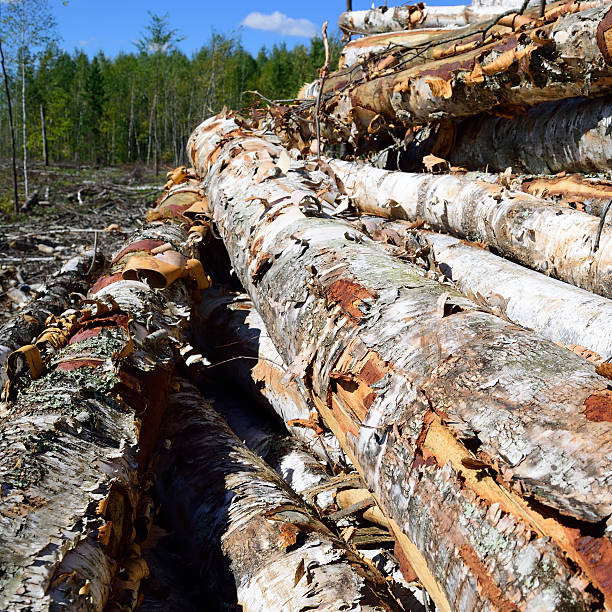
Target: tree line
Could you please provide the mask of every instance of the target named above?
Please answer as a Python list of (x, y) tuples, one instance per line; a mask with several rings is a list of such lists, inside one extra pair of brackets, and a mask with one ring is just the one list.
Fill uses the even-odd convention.
[[(7, 9), (13, 11), (10, 31), (5, 27), (0, 34), (0, 48), (6, 57), (3, 93), (0, 97), (0, 159), (11, 159), (11, 113), (17, 160), (27, 174), (27, 158), (54, 163), (64, 162), (106, 165), (141, 163), (156, 168), (184, 163), (186, 139), (200, 121), (224, 108), (240, 109), (253, 103), (252, 89), (271, 99), (291, 99), (303, 84), (317, 78), (317, 71), (325, 62), (322, 38), (313, 38), (308, 45), (298, 45), (291, 50), (284, 44), (262, 49), (255, 57), (244, 49), (238, 35), (213, 33), (205, 44), (189, 57), (176, 47), (182, 39), (178, 31), (169, 28), (166, 16), (150, 14), (150, 20), (131, 52), (123, 52), (112, 58), (101, 52), (91, 58), (81, 49), (70, 53), (60, 48), (54, 33), (54, 21), (48, 12), (44, 29), (24, 24), (29, 17), (22, 4), (33, 3), (44, 13), (46, 3), (39, 0), (15, 0), (5, 5), (5, 16), (0, 15), (0, 26), (7, 22)], [(330, 39), (332, 64), (337, 64), (340, 50), (339, 39)]]

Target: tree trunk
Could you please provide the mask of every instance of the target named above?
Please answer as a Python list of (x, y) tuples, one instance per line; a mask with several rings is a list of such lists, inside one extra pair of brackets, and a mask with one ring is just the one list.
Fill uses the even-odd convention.
[[(368, 10), (351, 11), (348, 7), (346, 12), (341, 14), (338, 23), (340, 29), (345, 32), (356, 34), (374, 34), (408, 30), (416, 28), (453, 28), (486, 21), (494, 18), (513, 9), (521, 9), (524, 0), (514, 0), (502, 2), (481, 2), (477, 0), (470, 5), (446, 6), (425, 6), (421, 4), (407, 5), (390, 8), (384, 7), (372, 8)], [(530, 6), (539, 5), (539, 0), (530, 0)]]
[(147, 149), (147, 153), (146, 164), (149, 168), (150, 165), (151, 149), (153, 142), (153, 130), (154, 110), (156, 102), (155, 96), (152, 103), (149, 119), (148, 132)]
[[(177, 252), (189, 254), (186, 229), (167, 223), (145, 225), (135, 233), (115, 258), (111, 271), (91, 288), (91, 301), (74, 314), (53, 321), (36, 343), (9, 357), (9, 384), (0, 422), (0, 471), (3, 491), (0, 503), (0, 609), (15, 610), (53, 610), (59, 607), (103, 611), (114, 575), (127, 561), (143, 570), (132, 536), (138, 498), (165, 404), (166, 394), (178, 356), (175, 346), (182, 345), (192, 299), (192, 286), (178, 275), (166, 292), (133, 278), (131, 271), (142, 270), (141, 278), (147, 278), (147, 266), (133, 262), (156, 259), (158, 269), (166, 259), (178, 260)], [(149, 250), (166, 244), (162, 258), (145, 257)]]
[(134, 129), (134, 85), (132, 81), (131, 85), (130, 102), (130, 112), (128, 132), (128, 160), (129, 162), (133, 161), (132, 146), (134, 139), (135, 130)]
[(599, 98), (579, 98), (548, 103), (536, 106), (523, 115), (518, 115), (512, 118), (496, 117), (478, 117), (464, 121), (457, 126), (455, 144), (447, 157), (453, 164), (471, 169), (483, 169), (486, 165), (492, 170), (502, 171), (511, 166), (515, 172), (554, 174), (562, 171), (573, 172), (607, 172), (612, 165), (612, 140), (610, 133), (612, 126), (612, 97), (607, 96)]
[(339, 67), (340, 71), (354, 66), (361, 61), (366, 61), (368, 56), (373, 57), (388, 55), (401, 47), (424, 47), (439, 37), (443, 39), (449, 39), (449, 32), (445, 30), (429, 30), (412, 30), (373, 35), (355, 39), (345, 45), (341, 52)]
[(423, 158), (430, 154), (447, 159), (454, 165), (471, 170), (503, 171), (509, 167), (515, 172), (525, 172), (530, 174), (568, 172), (606, 172), (612, 163), (612, 140), (609, 133), (612, 122), (612, 100), (610, 95), (592, 99), (582, 97), (536, 105), (523, 114), (514, 114), (512, 118), (498, 116), (480, 115), (455, 124), (449, 121), (428, 125), (415, 132), (406, 144), (399, 148), (398, 164), (386, 168), (408, 171), (423, 170)]
[[(45, 285), (42, 295), (23, 309), (13, 318), (0, 327), (0, 389), (7, 382), (5, 368), (8, 355), (22, 346), (29, 344), (44, 328), (45, 322), (50, 315), (58, 315), (75, 304), (70, 297), (73, 293), (86, 294), (89, 286), (87, 282), (87, 272), (91, 264), (93, 252), (88, 252), (70, 259), (56, 274), (52, 275)], [(100, 270), (104, 259), (98, 255), (95, 264), (95, 270)]]
[(22, 1), (22, 25), (21, 72), (21, 78), (22, 123), (23, 149), (24, 188), (26, 201), (28, 200), (29, 196), (28, 166), (27, 153), (27, 123), (26, 100), (26, 86), (25, 63), (25, 54), (26, 50), (25, 35), (25, 25), (26, 21), (25, 12), (25, 5)]
[(201, 303), (198, 310), (199, 318), (193, 332), (195, 336), (194, 344), (206, 354), (213, 356), (217, 364), (214, 371), (221, 372), (268, 411), (281, 419), (289, 432), (304, 444), (321, 459), (332, 465), (347, 466), (347, 459), (334, 436), (318, 421), (317, 414), (307, 392), (299, 381), (289, 380), (289, 370), (272, 342), (261, 318), (246, 295), (210, 292)]
[(538, 271), (607, 297), (612, 296), (612, 227), (604, 226), (598, 250), (594, 249), (600, 218), (519, 192), (510, 191), (503, 187), (452, 175), (414, 174), (381, 170), (368, 165), (332, 160), (328, 164), (335, 175), (342, 183), (354, 202), (362, 211), (380, 216), (411, 220), (422, 219), (434, 229), (476, 242), (482, 241), (501, 254)]
[(485, 249), (450, 236), (426, 231), (411, 230), (409, 225), (402, 221), (394, 222), (378, 217), (364, 216), (357, 223), (373, 239), (401, 247), (408, 257), (413, 258), (413, 254), (431, 252), (438, 274), (454, 282), (461, 292), (484, 307), (509, 318), (521, 326), (532, 329), (544, 337), (567, 346), (580, 345), (598, 353), (604, 360), (612, 356), (612, 335), (601, 332), (612, 328), (612, 301), (565, 283), (553, 279), (497, 256)]
[(49, 165), (48, 151), (47, 142), (46, 119), (45, 107), (43, 103), (40, 106), (41, 121), (42, 139), (43, 155), (44, 165), (47, 166)]
[[(310, 496), (320, 510), (327, 510), (334, 500), (343, 510), (358, 501), (371, 497), (358, 476), (332, 483), (328, 474), (313, 455), (334, 469), (340, 466), (354, 470), (331, 432), (314, 433), (326, 426), (319, 422), (314, 407), (305, 400), (310, 396), (306, 390), (300, 391), (296, 381), (281, 381), (288, 371), (272, 342), (261, 318), (246, 294), (224, 293), (216, 295), (211, 289), (198, 309), (200, 316), (193, 331), (198, 336), (204, 329), (209, 343), (217, 344), (217, 350), (212, 349), (219, 359), (219, 366), (228, 359), (228, 378), (234, 383), (239, 383), (250, 399), (261, 397), (266, 401), (265, 408), (274, 408), (274, 416), (279, 417), (292, 435), (281, 434), (275, 426), (260, 413), (252, 409), (246, 410), (244, 403), (225, 395), (217, 409), (233, 431), (248, 447), (277, 471), (296, 493), (302, 495), (309, 490), (321, 489), (321, 493), (314, 493)], [(360, 513), (366, 520), (387, 528), (388, 522), (377, 506)], [(250, 364), (239, 358), (255, 355), (259, 360), (249, 373)]]
[[(196, 170), (205, 178), (209, 207), (230, 254), (232, 265), (262, 317), (274, 343), (295, 378), (302, 378), (323, 418), (376, 495), (401, 548), (440, 609), (545, 609), (586, 608), (592, 601), (565, 556), (578, 566), (598, 597), (612, 603), (606, 555), (612, 555), (612, 542), (593, 526), (604, 522), (612, 511), (612, 496), (608, 484), (612, 437), (602, 415), (611, 409), (607, 380), (595, 374), (594, 366), (571, 352), (488, 313), (448, 287), (424, 278), (415, 267), (399, 262), (347, 224), (304, 214), (323, 185), (320, 174), (309, 172), (306, 162), (292, 162), (293, 170), (283, 172), (277, 163), (284, 150), (220, 115), (198, 126), (187, 147)], [(583, 552), (586, 541), (600, 550), (597, 559)]]
[(444, 48), (427, 45), (437, 59), (421, 64), (421, 49), (407, 49), (405, 60), (402, 54), (387, 59), (384, 66), (374, 61), (362, 69), (331, 76), (325, 90), (326, 139), (333, 141), (345, 140), (353, 130), (365, 138), (374, 131), (384, 129), (384, 124), (411, 126), (447, 118), (452, 119), (472, 116), (492, 109), (509, 111), (518, 107), (530, 107), (542, 102), (584, 95), (604, 94), (610, 91), (612, 52), (606, 42), (612, 23), (612, 9), (607, 5), (580, 11), (579, 4), (570, 4), (555, 11), (563, 16), (543, 24), (527, 18), (527, 30), (507, 33), (500, 38), (490, 37), (483, 44), (481, 32), (463, 45), (452, 44)]
[(161, 448), (157, 468), (157, 485), (176, 534), (185, 547), (200, 576), (206, 576), (210, 592), (205, 595), (211, 609), (226, 609), (237, 605), (246, 612), (274, 610), (339, 610), (346, 606), (367, 610), (399, 610), (382, 577), (374, 568), (363, 561), (326, 527), (276, 473), (261, 459), (246, 448), (212, 407), (215, 403), (201, 397), (195, 389), (182, 381), (180, 391), (171, 395), (168, 408), (173, 416), (166, 424), (164, 437), (168, 442)]
[(8, 76), (6, 70), (4, 54), (1, 39), (0, 41), (0, 60), (2, 68), (6, 95), (7, 99), (7, 106), (9, 122), (11, 141), (12, 176), (13, 180), (13, 190), (14, 212), (16, 215), (19, 211), (19, 206), (18, 187), (16, 161), (16, 153), (15, 134), (12, 110), (12, 104), (8, 80)]

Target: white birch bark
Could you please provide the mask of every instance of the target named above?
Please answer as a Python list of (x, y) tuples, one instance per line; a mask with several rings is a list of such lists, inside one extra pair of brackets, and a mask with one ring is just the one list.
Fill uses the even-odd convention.
[(211, 392), (210, 396), (214, 399), (216, 410), (227, 423), (236, 436), (245, 444), (247, 448), (262, 459), (283, 478), (293, 491), (300, 495), (312, 488), (325, 485), (329, 488), (321, 494), (313, 496), (312, 502), (320, 510), (326, 510), (332, 505), (336, 487), (330, 486), (330, 476), (323, 462), (315, 457), (300, 441), (279, 427), (277, 422), (270, 420), (259, 408), (253, 405), (253, 398), (249, 395), (236, 395), (231, 392), (225, 393), (220, 390), (224, 387), (220, 385), (216, 392)]
[[(522, 0), (509, 0), (503, 3), (497, 2), (481, 2), (477, 0), (470, 5), (444, 6), (424, 6), (420, 4), (391, 7), (380, 7), (367, 10), (348, 11), (341, 14), (338, 23), (340, 29), (346, 33), (367, 34), (373, 34), (407, 30), (415, 28), (450, 28), (459, 27), (492, 19), (510, 10), (522, 8)], [(535, 6), (538, 2), (531, 0), (528, 6)]]
[[(612, 554), (611, 541), (604, 535), (593, 539), (601, 554), (596, 560), (583, 554), (580, 538), (591, 537), (591, 523), (606, 520), (612, 510), (609, 480), (612, 430), (596, 406), (608, 405), (607, 380), (594, 374), (594, 366), (569, 351), (486, 312), (452, 290), (420, 276), (417, 269), (396, 260), (349, 225), (303, 213), (322, 184), (304, 162), (278, 163), (284, 149), (250, 131), (240, 121), (218, 116), (199, 126), (189, 140), (188, 153), (205, 182), (210, 211), (227, 247), (235, 271), (254, 302), (280, 354), (311, 391), (314, 403), (378, 498), (401, 547), (441, 610), (503, 608), (560, 610), (567, 606), (588, 607), (590, 600), (564, 556), (580, 567), (590, 585), (610, 602), (605, 555)], [(551, 522), (541, 522), (533, 499), (545, 507)], [(574, 517), (576, 532), (567, 531), (566, 516)]]
[(612, 296), (612, 229), (608, 224), (603, 228), (598, 250), (594, 249), (600, 219), (583, 212), (556, 205), (550, 201), (539, 199), (523, 192), (513, 192), (499, 186), (451, 175), (418, 174), (386, 171), (363, 164), (331, 160), (329, 164), (359, 209), (380, 216), (413, 220), (421, 218), (434, 229), (476, 242), (483, 241), (502, 255), (545, 274), (607, 297)]
[(300, 381), (292, 380), (289, 370), (273, 343), (260, 316), (247, 296), (243, 294), (219, 293), (211, 291), (203, 299), (198, 309), (198, 319), (193, 332), (194, 344), (216, 360), (215, 371), (221, 371), (228, 378), (236, 383), (262, 406), (281, 419), (288, 431), (321, 459), (333, 466), (346, 466), (350, 463), (335, 437), (329, 430), (324, 430), (324, 423), (313, 420), (312, 416), (316, 411), (310, 400), (307, 390), (302, 387)]
[(522, 326), (532, 329), (544, 337), (567, 346), (578, 345), (596, 352), (604, 359), (612, 357), (612, 334), (606, 332), (612, 329), (612, 301), (573, 286), (551, 278), (495, 255), (489, 251), (453, 237), (428, 231), (410, 230), (409, 225), (399, 221), (395, 222), (376, 217), (365, 216), (358, 222), (373, 239), (393, 244), (404, 248), (408, 254), (429, 249), (441, 274), (456, 284), (460, 291), (471, 299), (507, 317)]
[(194, 387), (181, 382), (181, 390), (171, 395), (169, 403), (170, 415), (164, 430), (165, 442), (160, 449), (157, 464), (158, 488), (176, 533), (201, 575), (206, 577), (211, 589), (207, 601), (211, 609), (226, 609), (237, 604), (246, 612), (308, 609), (332, 612), (347, 607), (368, 611), (401, 610), (391, 596), (381, 574), (362, 560), (324, 525), (273, 469), (243, 444), (214, 409), (215, 402), (202, 398)]
[(464, 245), (457, 239), (449, 236), (430, 233), (423, 235), (432, 246), (437, 262), (446, 264), (450, 267), (449, 271), (463, 293), (475, 296), (479, 293), (495, 307), (498, 295), (506, 302), (505, 313), (509, 318), (523, 326), (533, 329), (545, 337), (565, 345), (582, 345), (598, 353), (605, 359), (612, 357), (612, 327), (612, 301), (556, 280), (545, 277), (538, 273), (508, 261), (482, 249)]

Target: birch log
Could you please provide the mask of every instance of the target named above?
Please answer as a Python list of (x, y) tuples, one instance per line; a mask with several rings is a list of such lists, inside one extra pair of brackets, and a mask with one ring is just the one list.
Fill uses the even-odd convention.
[(607, 332), (612, 329), (612, 301), (565, 283), (547, 277), (502, 258), (484, 249), (450, 236), (426, 231), (410, 230), (407, 224), (376, 217), (366, 216), (359, 223), (373, 239), (391, 243), (404, 248), (409, 253), (430, 250), (441, 274), (456, 284), (462, 293), (484, 306), (509, 318), (521, 326), (532, 329), (544, 337), (566, 345), (578, 345), (596, 352), (604, 359), (612, 357), (612, 334)]
[(199, 396), (197, 389), (181, 382), (181, 390), (171, 395), (169, 405), (170, 417), (164, 431), (166, 441), (160, 450), (157, 467), (158, 487), (174, 529), (204, 580), (207, 602), (211, 609), (225, 609), (237, 605), (247, 612), (275, 610), (339, 610), (345, 607), (370, 611), (400, 610), (390, 594), (384, 579), (374, 568), (363, 561), (326, 527), (276, 473), (262, 460), (243, 445), (212, 407), (212, 403)]
[[(86, 274), (92, 263), (93, 251), (74, 257), (65, 263), (59, 271), (52, 275), (45, 284), (40, 296), (22, 309), (19, 313), (0, 328), (0, 388), (7, 382), (5, 368), (8, 355), (20, 347), (30, 343), (44, 328), (46, 319), (51, 315), (58, 315), (75, 303), (70, 296), (74, 294), (85, 294), (88, 289)], [(95, 269), (99, 272), (104, 259), (98, 255), (95, 262)]]
[[(489, 20), (509, 10), (522, 8), (522, 0), (513, 0), (502, 3), (495, 1), (481, 1), (475, 0), (471, 5), (445, 6), (427, 6), (422, 3), (395, 7), (381, 7), (357, 11), (348, 11), (341, 14), (338, 23), (340, 30), (352, 34), (373, 34), (406, 30), (410, 30), (414, 28), (438, 28), (442, 27), (451, 28)], [(529, 5), (534, 7), (538, 3), (531, 0)]]
[(339, 64), (340, 70), (349, 68), (371, 56), (376, 57), (379, 61), (391, 52), (404, 48), (417, 47), (425, 47), (435, 37), (442, 35), (448, 38), (448, 31), (436, 29), (431, 30), (417, 30), (394, 32), (363, 37), (352, 40), (344, 46), (341, 52)]
[(262, 459), (283, 478), (293, 491), (300, 495), (309, 490), (323, 486), (322, 494), (313, 495), (311, 501), (320, 510), (327, 510), (333, 503), (336, 489), (331, 482), (331, 477), (326, 468), (324, 463), (317, 459), (308, 449), (295, 438), (279, 427), (274, 427), (277, 423), (268, 419), (254, 405), (252, 398), (247, 395), (239, 396), (221, 389), (211, 396), (216, 406), (216, 410), (246, 447)]
[[(610, 92), (612, 53), (608, 46), (612, 15), (609, 4), (582, 11), (577, 3), (566, 8), (575, 11), (540, 25), (532, 22), (526, 31), (511, 32), (484, 44), (480, 43), (482, 36), (466, 45), (451, 44), (437, 53), (438, 59), (410, 66), (421, 54), (409, 53), (406, 62), (399, 56), (395, 61), (368, 69), (366, 78), (357, 70), (330, 76), (324, 88), (324, 135), (329, 140), (346, 138), (346, 132), (380, 129), (380, 124), (411, 126), (444, 119), (454, 119), (471, 116), (494, 109), (530, 107), (543, 102), (585, 95), (600, 95)], [(366, 114), (376, 120), (373, 125), (361, 125)]]
[[(146, 571), (132, 537), (141, 477), (146, 467), (164, 407), (165, 397), (189, 315), (192, 293), (192, 282), (176, 272), (167, 278), (167, 289), (157, 290), (141, 280), (148, 277), (154, 287), (162, 288), (151, 274), (154, 267), (168, 272), (186, 263), (191, 250), (186, 230), (168, 223), (145, 225), (132, 236), (114, 260), (110, 273), (93, 284), (90, 301), (80, 309), (55, 318), (35, 343), (9, 356), (8, 402), (3, 408), (0, 423), (0, 610), (104, 610), (115, 573), (124, 561), (140, 571), (128, 574), (134, 590)], [(164, 256), (152, 265), (150, 251), (162, 245)], [(192, 252), (191, 268), (200, 263)], [(141, 281), (124, 278), (139, 273)]]
[(537, 173), (580, 172), (607, 172), (612, 166), (612, 97), (608, 95), (600, 98), (578, 98), (541, 104), (532, 108), (525, 114), (511, 118), (495, 117), (468, 119), (458, 125), (456, 142), (448, 158), (453, 164), (472, 169), (488, 167), (493, 170), (502, 171), (511, 166), (515, 172)]
[[(217, 116), (198, 127), (188, 142), (188, 153), (205, 182), (210, 211), (227, 247), (234, 269), (258, 309), (275, 344), (294, 376), (302, 378), (321, 414), (376, 495), (405, 554), (440, 609), (480, 610), (489, 608), (558, 610), (612, 604), (608, 571), (612, 545), (602, 526), (612, 512), (611, 469), (612, 431), (609, 424), (610, 393), (607, 380), (595, 374), (593, 365), (561, 347), (481, 310), (461, 295), (421, 276), (416, 268), (398, 261), (352, 227), (335, 220), (308, 217), (297, 205), (316, 197), (304, 162), (291, 162), (289, 169), (277, 160), (288, 158), (282, 148), (246, 129), (239, 119)], [(597, 558), (585, 553), (587, 542), (599, 550)]]
[(476, 242), (483, 241), (499, 253), (535, 270), (607, 297), (612, 296), (612, 229), (608, 224), (604, 227), (597, 251), (595, 245), (600, 218), (519, 192), (510, 191), (500, 186), (452, 175), (414, 174), (381, 170), (362, 164), (331, 160), (329, 166), (351, 197), (356, 206), (363, 211), (380, 216), (411, 220), (422, 219), (434, 229)]
[(198, 308), (199, 319), (193, 333), (195, 345), (216, 361), (212, 373), (221, 372), (263, 407), (281, 419), (287, 430), (319, 457), (333, 466), (347, 466), (347, 459), (334, 435), (323, 427), (306, 390), (301, 387), (298, 381), (290, 380), (288, 368), (276, 349), (259, 315), (247, 295), (212, 291), (205, 296)]
[[(339, 88), (338, 81), (350, 74), (352, 79), (360, 79), (370, 70), (372, 74), (392, 67), (399, 62), (403, 68), (426, 63), (430, 60), (459, 54), (487, 44), (517, 30), (542, 26), (542, 21), (551, 23), (564, 14), (582, 11), (609, 3), (609, 0), (591, 0), (587, 2), (560, 2), (550, 5), (542, 19), (537, 19), (533, 13), (522, 15), (515, 13), (469, 25), (454, 30), (442, 29), (422, 29), (393, 31), (361, 37), (353, 40), (346, 44), (341, 53), (340, 70), (331, 76), (325, 90), (329, 91)], [(398, 7), (387, 12), (387, 16), (394, 10), (409, 10), (409, 7)], [(443, 11), (451, 7), (431, 7)], [(362, 62), (363, 66), (356, 66), (357, 62)], [(363, 69), (363, 73), (357, 71)]]

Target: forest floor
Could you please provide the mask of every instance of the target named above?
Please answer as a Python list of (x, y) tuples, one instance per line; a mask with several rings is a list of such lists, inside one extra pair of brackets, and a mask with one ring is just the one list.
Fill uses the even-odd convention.
[(0, 325), (31, 299), (36, 297), (48, 275), (60, 269), (65, 262), (83, 250), (91, 250), (97, 238), (97, 251), (108, 257), (144, 219), (145, 210), (151, 207), (159, 196), (165, 179), (165, 173), (156, 177), (152, 171), (141, 166), (128, 166), (104, 168), (33, 165), (29, 172), (30, 192), (38, 191), (39, 201), (29, 212), (12, 213), (12, 181), (9, 164), (0, 164)]

